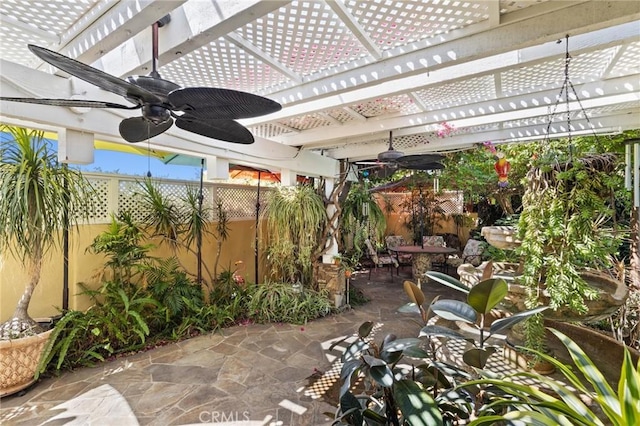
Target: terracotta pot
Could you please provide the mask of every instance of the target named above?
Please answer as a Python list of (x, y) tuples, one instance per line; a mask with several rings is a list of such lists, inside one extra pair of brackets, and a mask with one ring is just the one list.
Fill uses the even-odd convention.
[(41, 357), (43, 349), (49, 338), (53, 330), (50, 330), (43, 333), (18, 339), (0, 341), (0, 397), (13, 394), (27, 387), (35, 382), (35, 373)]

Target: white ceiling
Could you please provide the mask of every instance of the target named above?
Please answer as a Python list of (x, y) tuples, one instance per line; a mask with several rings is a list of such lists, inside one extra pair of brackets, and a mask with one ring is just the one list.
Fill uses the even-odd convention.
[[(570, 122), (571, 133), (613, 132), (640, 127), (640, 1), (451, 0), (411, 1), (373, 0), (298, 1), (212, 0), (115, 1), (111, 0), (41, 1), (4, 0), (0, 1), (0, 92), (3, 96), (50, 97), (65, 98), (73, 95), (122, 103), (122, 99), (81, 82), (51, 75), (56, 71), (26, 50), (28, 42), (49, 48), (120, 77), (148, 73), (151, 61), (151, 24), (168, 13), (172, 21), (160, 29), (160, 75), (182, 86), (210, 86), (247, 91), (274, 99), (283, 105), (281, 112), (241, 122), (257, 137), (255, 145), (243, 146), (204, 138), (173, 128), (149, 142), (152, 146), (179, 152), (213, 155), (242, 163), (320, 175), (335, 168), (335, 162), (320, 157), (355, 160), (372, 159), (386, 148), (389, 131), (393, 131), (395, 148), (410, 154), (463, 149), (485, 141), (505, 142), (565, 133)], [(0, 120), (11, 123), (30, 123), (53, 129), (62, 127), (94, 133), (96, 139), (119, 141), (118, 121), (139, 112), (93, 110), (79, 113), (64, 108), (3, 102), (0, 106)], [(565, 83), (566, 34), (571, 58), (568, 87)], [(450, 124), (448, 133), (442, 123)]]

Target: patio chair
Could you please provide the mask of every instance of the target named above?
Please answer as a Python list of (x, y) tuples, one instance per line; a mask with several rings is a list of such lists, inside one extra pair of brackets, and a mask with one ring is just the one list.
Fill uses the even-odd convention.
[(484, 251), (488, 245), (484, 242), (472, 239), (469, 239), (464, 248), (461, 256), (451, 256), (446, 260), (447, 266), (454, 268), (456, 270), (461, 264), (469, 263), (474, 266), (478, 266), (482, 263)]
[[(447, 273), (447, 257), (443, 254), (431, 255), (431, 264), (432, 270), (443, 272)], [(423, 240), (422, 242), (423, 246), (431, 246), (444, 247), (446, 246), (445, 242), (444, 237), (440, 236), (423, 236)]]
[(407, 253), (399, 253), (388, 249), (393, 248), (399, 246), (408, 245), (406, 241), (403, 236), (399, 235), (390, 235), (385, 237), (385, 241), (386, 245), (389, 255), (393, 257), (398, 264), (398, 268), (406, 266), (412, 266), (412, 255)]
[(378, 253), (369, 239), (365, 239), (365, 244), (367, 249), (366, 252), (366, 256), (363, 258), (364, 262), (364, 266), (369, 268), (369, 279), (371, 279), (372, 270), (382, 267), (388, 266), (392, 277), (393, 277), (393, 267), (398, 268), (398, 264), (395, 258), (387, 254), (382, 253)]

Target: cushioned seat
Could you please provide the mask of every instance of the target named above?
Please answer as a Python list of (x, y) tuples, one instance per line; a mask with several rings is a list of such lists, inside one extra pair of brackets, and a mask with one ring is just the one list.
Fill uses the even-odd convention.
[(461, 256), (449, 257), (446, 261), (447, 265), (456, 269), (462, 264), (467, 263), (477, 266), (481, 264), (483, 260), (482, 257), (483, 253), (487, 246), (487, 243), (480, 241), (471, 239), (467, 241)]
[[(400, 253), (393, 251), (388, 250), (390, 255), (395, 258), (396, 262), (398, 263), (398, 267), (407, 266), (411, 266), (413, 258), (411, 254), (407, 253)], [(405, 239), (400, 235), (391, 235), (386, 237), (385, 238), (385, 242), (388, 249), (393, 248), (399, 246), (408, 245)]]
[(367, 249), (366, 254), (366, 259), (370, 265), (369, 272), (369, 279), (371, 278), (371, 274), (372, 270), (377, 268), (382, 267), (388, 266), (391, 274), (393, 277), (393, 267), (398, 268), (399, 265), (394, 257), (388, 254), (382, 253), (378, 253), (369, 239), (365, 239), (365, 244)]
[[(447, 268), (446, 257), (444, 254), (437, 254), (431, 256), (431, 266), (433, 270), (437, 270), (439, 271), (446, 272)], [(423, 247), (429, 246), (444, 247), (446, 246), (443, 236), (423, 236)]]

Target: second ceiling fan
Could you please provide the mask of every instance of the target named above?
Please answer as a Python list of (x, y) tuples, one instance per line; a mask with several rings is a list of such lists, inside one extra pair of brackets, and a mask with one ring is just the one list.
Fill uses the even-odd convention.
[(393, 147), (393, 132), (389, 131), (389, 146), (387, 150), (382, 152), (377, 155), (377, 161), (368, 161), (358, 162), (355, 164), (374, 167), (386, 167), (392, 169), (429, 170), (436, 170), (444, 168), (443, 164), (440, 161), (444, 160), (444, 155), (435, 153), (429, 154), (420, 154), (406, 155), (402, 152), (397, 150)]

